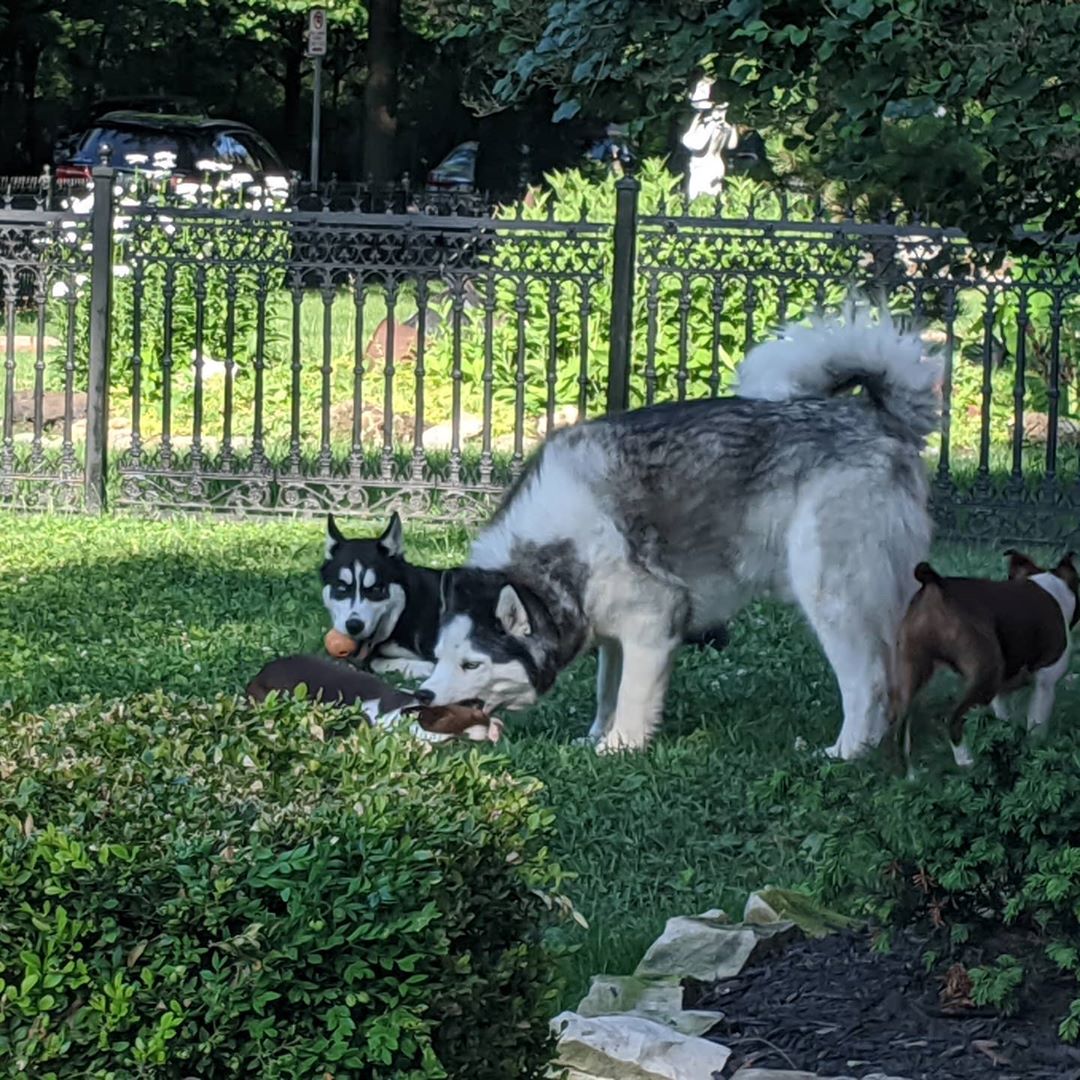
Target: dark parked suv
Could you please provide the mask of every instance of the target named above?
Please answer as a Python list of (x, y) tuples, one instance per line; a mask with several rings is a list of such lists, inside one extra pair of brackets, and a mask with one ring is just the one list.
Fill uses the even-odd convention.
[(106, 163), (121, 171), (144, 171), (167, 163), (176, 178), (197, 178), (207, 171), (206, 164), (231, 167), (233, 172), (250, 174), (255, 182), (261, 182), (269, 177), (288, 179), (289, 173), (276, 152), (256, 131), (244, 124), (223, 119), (121, 111), (113, 111), (97, 117), (89, 127), (65, 140), (65, 149), (54, 162), (57, 179), (89, 179), (94, 166), (101, 163), (103, 148), (108, 147)]

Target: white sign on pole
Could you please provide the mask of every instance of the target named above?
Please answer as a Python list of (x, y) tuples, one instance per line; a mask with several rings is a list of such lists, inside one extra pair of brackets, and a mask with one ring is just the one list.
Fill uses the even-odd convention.
[(309, 12), (307, 39), (307, 56), (312, 57), (318, 57), (325, 56), (327, 52), (327, 25), (325, 8), (313, 8)]

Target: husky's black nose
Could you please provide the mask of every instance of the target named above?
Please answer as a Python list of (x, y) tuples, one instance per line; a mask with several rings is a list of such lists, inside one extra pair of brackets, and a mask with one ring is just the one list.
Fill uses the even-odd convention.
[(350, 618), (346, 623), (346, 630), (349, 635), (355, 638), (359, 638), (363, 632), (364, 628), (364, 624), (363, 620), (356, 618)]
[(415, 697), (421, 704), (426, 706), (431, 704), (434, 699), (434, 692), (420, 688), (413, 693)]

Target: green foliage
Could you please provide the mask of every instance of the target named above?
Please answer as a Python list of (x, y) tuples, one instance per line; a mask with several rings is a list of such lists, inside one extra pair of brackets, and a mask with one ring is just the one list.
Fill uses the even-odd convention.
[(853, 0), (833, 5), (738, 1), (722, 5), (688, 5), (677, 0), (561, 0), (542, 9), (519, 10), (520, 5), (454, 5), (455, 16), (469, 24), (474, 64), (487, 70), (494, 96), (508, 103), (538, 87), (552, 88), (558, 113), (564, 117), (588, 108), (594, 115), (634, 120), (641, 129), (657, 119), (671, 120), (685, 110), (687, 91), (702, 70), (716, 78), (715, 99), (730, 101), (738, 119), (783, 137), (807, 176), (842, 181), (880, 207), (898, 203), (977, 237), (1003, 239), (1015, 225), (1043, 221), (1053, 230), (1080, 225), (1080, 190), (1074, 177), (1080, 137), (1080, 77), (1072, 60), (1072, 45), (1080, 28), (1080, 8), (1065, 1), (1020, 6), (1001, 0), (977, 5), (919, 0)]
[(0, 1048), (12, 1078), (155, 1076), (401, 1078), (542, 1076), (549, 1053), (547, 1027), (556, 988), (552, 954), (540, 941), (552, 911), (569, 909), (557, 892), (562, 876), (547, 854), (553, 816), (537, 804), (537, 782), (511, 778), (496, 757), (441, 751), (407, 738), (352, 725), (340, 712), (272, 701), (257, 710), (224, 696), (203, 704), (158, 693), (108, 705), (99, 699), (37, 715), (6, 709), (0, 717)]
[[(805, 852), (812, 863), (814, 891), (827, 903), (841, 902), (888, 925), (909, 926), (937, 932), (954, 949), (977, 947), (998, 950), (1004, 925), (1011, 941), (1024, 942), (1058, 968), (1080, 974), (1080, 846), (1080, 741), (1071, 733), (1029, 746), (1019, 724), (988, 722), (968, 725), (977, 766), (911, 781), (884, 778), (866, 771), (828, 764), (798, 772), (781, 768), (758, 791), (767, 805), (780, 797), (797, 802), (806, 825)], [(1005, 953), (972, 973), (976, 1001), (1011, 1009), (1027, 965)], [(1076, 1006), (1061, 1028), (1064, 1035), (1076, 1038)]]
[[(284, 279), (289, 250), (288, 228), (283, 221), (252, 217), (238, 232), (217, 218), (207, 221), (192, 215), (185, 203), (195, 201), (212, 216), (217, 211), (281, 208), (282, 200), (264, 192), (259, 198), (205, 182), (180, 203), (188, 212), (178, 219), (170, 215), (164, 191), (156, 193), (144, 177), (119, 177), (114, 233), (111, 299), (112, 387), (132, 392), (138, 358), (144, 404), (161, 401), (167, 360), (173, 377), (193, 366), (199, 356), (203, 361), (232, 359), (241, 373), (253, 367), (260, 310)], [(69, 289), (75, 287), (75, 367), (84, 378), (89, 362), (90, 289), (82, 282), (63, 282), (53, 292), (51, 319), (61, 326), (68, 320)], [(92, 209), (93, 194), (80, 201), (82, 213)], [(132, 217), (125, 212), (136, 206), (154, 208)]]
[(1024, 967), (1014, 956), (1003, 954), (995, 959), (994, 964), (971, 968), (968, 973), (972, 984), (971, 999), (977, 1006), (991, 1006), (1004, 1015), (1012, 1015), (1017, 1009), (1017, 994), (1024, 980)]
[[(507, 739), (500, 746), (516, 775), (540, 777), (556, 817), (550, 845), (555, 861), (575, 875), (571, 893), (589, 928), (569, 922), (553, 931), (555, 941), (574, 949), (564, 962), (568, 985), (559, 1005), (574, 1008), (595, 972), (631, 972), (668, 917), (720, 907), (737, 915), (751, 889), (805, 881), (808, 872), (803, 837), (818, 825), (805, 819), (798, 798), (753, 806), (751, 787), (778, 765), (797, 770), (803, 756), (792, 748), (798, 736), (817, 748), (836, 739), (841, 707), (832, 674), (798, 612), (767, 603), (748, 608), (731, 624), (732, 644), (722, 653), (687, 648), (678, 655), (663, 722), (653, 747), (644, 755), (599, 756), (574, 741), (588, 730), (595, 708), (595, 660), (586, 656), (561, 676), (551, 693), (526, 713), (507, 715)], [(324, 545), (325, 522), (278, 517), (269, 522), (183, 514), (157, 521), (146, 517), (0, 514), (0, 697), (37, 712), (54, 703), (167, 691), (199, 699), (242, 688), (269, 656), (321, 649), (326, 623), (316, 571)], [(406, 520), (407, 556), (421, 565), (453, 566), (465, 557), (469, 537), (463, 528)], [(1000, 572), (999, 549), (937, 549), (934, 563), (968, 573)], [(383, 519), (345, 518), (348, 534), (370, 535), (386, 525)], [(1060, 688), (1060, 715), (1080, 709), (1079, 684)]]
[[(616, 198), (615, 178), (585, 169), (552, 173), (543, 188), (500, 214), (509, 223), (490, 257), (496, 278), (488, 302), (496, 314), (490, 326), (477, 314), (462, 328), (462, 385), (474, 404), (482, 398), (489, 336), (494, 401), (513, 406), (520, 389), (527, 415), (537, 415), (549, 408), (602, 400), (605, 387), (614, 278), (613, 247), (607, 231), (587, 245), (588, 233), (553, 244), (527, 225), (544, 221), (614, 223)], [(728, 236), (721, 245), (712, 233), (651, 236), (648, 254), (650, 270), (637, 276), (633, 307), (632, 404), (728, 391), (734, 369), (752, 338), (824, 304), (838, 305), (858, 269), (856, 250), (835, 246), (826, 252), (774, 246)], [(708, 218), (716, 207), (705, 197), (688, 204), (664, 159), (646, 159), (640, 172), (639, 214)], [(730, 218), (780, 217), (779, 197), (763, 182), (737, 177), (728, 181), (724, 211)], [(433, 341), (429, 349), (431, 373), (452, 370), (453, 337), (445, 335)], [(810, 199), (793, 199), (786, 209), (795, 220), (811, 220)], [(803, 272), (811, 270), (834, 279), (821, 288)], [(753, 265), (755, 281), (742, 272)], [(583, 375), (582, 353), (590, 359)]]

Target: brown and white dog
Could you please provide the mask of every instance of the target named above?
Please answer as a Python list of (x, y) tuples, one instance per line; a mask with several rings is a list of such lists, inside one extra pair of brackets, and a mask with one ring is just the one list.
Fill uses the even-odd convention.
[(1044, 726), (1051, 712), (1057, 684), (1069, 667), (1070, 631), (1080, 618), (1080, 580), (1071, 551), (1049, 572), (1018, 551), (1009, 550), (1009, 576), (1007, 581), (941, 576), (925, 561), (916, 567), (915, 576), (922, 586), (912, 600), (899, 631), (893, 711), (906, 763), (910, 763), (911, 734), (909, 717), (911, 701), (941, 664), (952, 669), (964, 679), (963, 693), (950, 718), (949, 735), (957, 765), (969, 766), (974, 762), (964, 739), (964, 720), (972, 707), (990, 705), (999, 720), (1008, 717), (1007, 695), (1033, 682), (1027, 721), (1029, 732)]
[(267, 663), (247, 686), (246, 694), (252, 701), (261, 702), (271, 693), (292, 693), (302, 684), (306, 687), (309, 698), (333, 705), (360, 707), (375, 727), (392, 727), (403, 717), (413, 717), (412, 733), (425, 741), (439, 742), (454, 738), (495, 742), (500, 739), (503, 727), (499, 719), (474, 708), (458, 705), (436, 707), (423, 704), (413, 695), (389, 685), (370, 673), (320, 656), (295, 655), (277, 659)]

